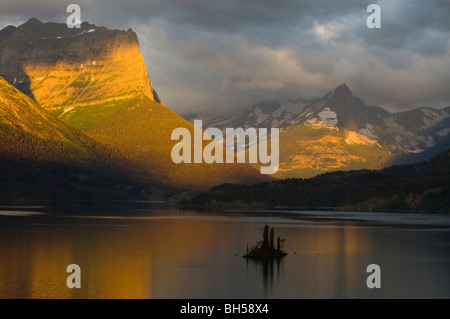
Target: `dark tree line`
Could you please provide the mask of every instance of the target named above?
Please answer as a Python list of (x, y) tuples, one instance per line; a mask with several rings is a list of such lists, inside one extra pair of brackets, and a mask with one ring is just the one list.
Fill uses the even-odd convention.
[(226, 184), (216, 187), (205, 193), (201, 193), (192, 199), (181, 201), (180, 205), (210, 205), (214, 203), (219, 206), (231, 202), (237, 202), (249, 206), (262, 203), (264, 207), (273, 208), (322, 209), (332, 209), (406, 211), (449, 212), (450, 202), (450, 150), (447, 150), (429, 161), (411, 165), (395, 166), (378, 171), (368, 170), (329, 173), (308, 179), (288, 179), (256, 184), (251, 186)]

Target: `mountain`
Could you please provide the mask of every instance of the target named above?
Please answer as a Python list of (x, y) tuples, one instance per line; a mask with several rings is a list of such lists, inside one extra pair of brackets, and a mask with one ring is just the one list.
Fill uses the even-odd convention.
[(17, 28), (8, 27), (0, 31), (0, 76), (31, 97), (42, 107), (63, 122), (82, 130), (93, 139), (118, 150), (138, 162), (145, 172), (166, 186), (188, 189), (205, 189), (224, 182), (254, 182), (266, 179), (257, 170), (246, 164), (174, 164), (171, 159), (171, 149), (177, 143), (171, 140), (171, 132), (177, 128), (187, 128), (192, 134), (194, 129), (192, 124), (186, 121), (173, 112), (160, 101), (151, 84), (143, 58), (141, 54), (137, 37), (133, 31), (110, 30), (87, 23), (83, 23), (80, 29), (69, 29), (65, 24), (43, 23), (36, 19), (31, 19)]
[[(366, 105), (363, 101), (355, 97), (347, 85), (343, 84), (318, 99), (312, 100), (296, 100), (297, 103), (284, 104), (275, 102), (258, 104), (250, 111), (239, 115), (215, 119), (210, 118), (206, 121), (222, 129), (234, 125), (241, 127), (280, 127), (280, 158), (279, 177), (309, 177), (329, 171), (359, 169), (379, 169), (395, 163), (411, 163), (426, 159), (444, 150), (450, 129), (450, 107), (440, 110), (429, 108), (421, 108), (399, 113), (391, 113), (379, 107)], [(423, 154), (422, 158), (409, 154)], [(432, 148), (436, 148), (434, 152), (426, 151)]]
[(41, 199), (39, 200), (68, 199), (123, 199), (126, 192), (126, 198), (150, 198), (159, 196), (158, 192), (147, 183), (151, 178), (137, 168), (137, 162), (116, 150), (94, 140), (78, 129), (65, 124), (55, 118), (42, 108), (33, 100), (8, 83), (0, 77), (0, 177), (2, 188), (0, 200), (5, 201)]
[(418, 153), (411, 153), (402, 155), (392, 160), (388, 165), (399, 165), (403, 164), (416, 163), (428, 160), (450, 148), (450, 136), (447, 136), (445, 139), (439, 142), (435, 145), (429, 148), (422, 152)]
[(110, 117), (117, 108), (127, 100), (144, 95), (155, 101), (155, 99), (144, 61), (141, 55), (136, 34), (131, 30), (126, 31), (110, 30), (83, 22), (80, 29), (69, 29), (65, 24), (43, 23), (33, 18), (17, 28), (0, 31), (0, 75), (23, 92), (33, 97), (40, 105), (65, 122), (81, 128), (86, 129)]
[(191, 113), (183, 114), (183, 117), (192, 122), (197, 119), (202, 119), (204, 127), (217, 127), (223, 129), (227, 127), (234, 128), (242, 127), (242, 128), (246, 129), (250, 127), (275, 127), (282, 128), (291, 125), (294, 116), (298, 115), (301, 111), (309, 106), (317, 100), (293, 99), (280, 102), (281, 101), (260, 102), (253, 106), (252, 110), (235, 115), (219, 115), (212, 113), (208, 114), (202, 113)]

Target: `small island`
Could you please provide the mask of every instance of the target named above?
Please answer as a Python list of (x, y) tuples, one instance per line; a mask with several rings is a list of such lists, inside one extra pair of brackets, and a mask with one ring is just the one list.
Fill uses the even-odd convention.
[(283, 247), (285, 240), (277, 236), (277, 240), (276, 249), (274, 244), (275, 237), (275, 233), (272, 227), (269, 234), (269, 226), (265, 225), (263, 232), (263, 240), (256, 243), (256, 245), (249, 250), (247, 244), (247, 253), (242, 258), (251, 259), (265, 260), (276, 259), (280, 259), (288, 255), (284, 250), (283, 252)]

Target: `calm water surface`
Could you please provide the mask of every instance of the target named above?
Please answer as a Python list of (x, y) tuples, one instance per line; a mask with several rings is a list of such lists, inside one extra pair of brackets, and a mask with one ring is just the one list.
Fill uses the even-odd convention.
[[(83, 205), (62, 208), (36, 207), (0, 207), (0, 298), (450, 298), (450, 216), (443, 215), (352, 213), (332, 212), (232, 211), (217, 212), (185, 211), (141, 204), (135, 204), (128, 208), (118, 204), (114, 207)], [(251, 246), (260, 239), (265, 223), (275, 228), (277, 234), (286, 239), (285, 250), (290, 254), (281, 261), (266, 264), (243, 259), (247, 244)], [(66, 284), (68, 264), (78, 264), (81, 268), (81, 289), (68, 289)], [(368, 289), (366, 267), (374, 263), (381, 267), (381, 289)]]

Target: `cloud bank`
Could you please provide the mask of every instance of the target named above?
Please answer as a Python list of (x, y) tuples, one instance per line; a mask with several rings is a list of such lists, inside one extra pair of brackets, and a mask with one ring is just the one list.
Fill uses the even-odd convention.
[[(127, 29), (131, 27), (137, 32), (152, 82), (165, 104), (179, 113), (197, 112), (220, 113), (242, 109), (264, 100), (318, 97), (345, 81), (356, 95), (371, 105), (380, 105), (392, 110), (405, 110), (419, 106), (441, 107), (450, 105), (450, 0), (421, 1), (417, 0), (350, 0), (345, 2), (332, 0), (299, 1), (241, 0), (133, 0), (129, 1), (109, 0), (78, 0), (82, 10), (82, 20), (112, 28)], [(2, 26), (8, 23), (19, 24), (33, 16), (45, 21), (64, 22), (67, 16), (65, 9), (70, 1), (45, 0), (41, 1), (3, 0), (0, 6)], [(372, 2), (381, 6), (381, 29), (368, 29), (366, 25), (366, 8)]]

